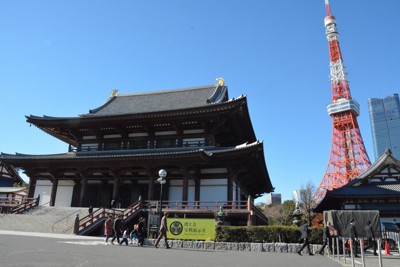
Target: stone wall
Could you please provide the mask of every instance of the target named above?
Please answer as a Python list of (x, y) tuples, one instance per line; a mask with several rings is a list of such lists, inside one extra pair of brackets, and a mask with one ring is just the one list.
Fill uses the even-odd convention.
[[(296, 253), (301, 248), (302, 244), (300, 243), (253, 243), (241, 242), (237, 243), (233, 242), (223, 242), (201, 241), (193, 241), (173, 240), (169, 240), (168, 243), (170, 247), (175, 248), (189, 249), (196, 250), (216, 250), (239, 251), (264, 252), (291, 253)], [(310, 247), (313, 253), (319, 251), (322, 245), (311, 244)], [(155, 240), (153, 239), (147, 239), (145, 245), (152, 246)], [(165, 247), (164, 240), (160, 240), (159, 247)], [(305, 249), (304, 253), (307, 253), (307, 249)]]

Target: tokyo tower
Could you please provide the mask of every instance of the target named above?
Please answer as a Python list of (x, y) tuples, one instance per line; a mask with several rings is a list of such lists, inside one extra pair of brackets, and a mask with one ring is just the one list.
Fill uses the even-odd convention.
[(332, 92), (332, 103), (327, 106), (327, 110), (333, 122), (332, 129), (332, 139), (330, 157), (326, 171), (321, 182), (314, 195), (313, 200), (317, 203), (321, 201), (325, 195), (327, 190), (335, 189), (343, 186), (358, 176), (370, 166), (370, 161), (366, 151), (357, 121), (357, 117), (360, 112), (360, 107), (356, 100), (352, 99), (339, 44), (338, 35), (335, 17), (331, 15), (329, 1), (325, 0), (325, 4), (327, 16), (325, 17), (324, 22), (329, 47), (330, 61), (330, 80)]

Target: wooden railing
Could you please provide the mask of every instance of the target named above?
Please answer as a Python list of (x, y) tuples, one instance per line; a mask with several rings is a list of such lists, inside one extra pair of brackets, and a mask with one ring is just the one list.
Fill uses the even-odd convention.
[(75, 216), (74, 218), (81, 213), (81, 210), (76, 210), (78, 211), (75, 211), (60, 219), (52, 224), (52, 232), (54, 232), (56, 227), (55, 226), (59, 224), (67, 225), (72, 219), (73, 221), (72, 217)]
[[(218, 210), (221, 206), (225, 210), (248, 210), (248, 205), (247, 201), (166, 201), (162, 200), (162, 210), (180, 210), (207, 211), (211, 211)], [(150, 209), (159, 209), (159, 205), (160, 201), (145, 201), (144, 204)]]
[(0, 200), (0, 206), (8, 208), (7, 213), (12, 213), (14, 214), (24, 212), (24, 211), (37, 206), (39, 203), (39, 196), (36, 198), (25, 198), (22, 200), (17, 200), (13, 199), (11, 200)]
[[(162, 201), (162, 210), (170, 212), (203, 213), (214, 213), (222, 207), (227, 213), (244, 213), (249, 215), (249, 220), (255, 216), (265, 222), (269, 222), (264, 214), (259, 210), (255, 206), (251, 201)], [(78, 234), (83, 232), (90, 227), (99, 226), (99, 224), (105, 221), (110, 213), (114, 218), (120, 214), (124, 220), (128, 220), (134, 216), (141, 210), (150, 211), (158, 211), (160, 208), (160, 201), (154, 201), (148, 200), (146, 201), (139, 201), (134, 203), (126, 209), (116, 209), (100, 208), (96, 210), (91, 214), (80, 219), (77, 217), (75, 224), (74, 234)]]
[(78, 219), (76, 223), (77, 224), (74, 230), (74, 233), (77, 234), (87, 228), (95, 224), (97, 224), (103, 222), (110, 214), (114, 217), (121, 215), (123, 218), (125, 220), (132, 216), (136, 212), (141, 209), (143, 203), (138, 201), (134, 203), (130, 206), (124, 210), (116, 209), (100, 208), (94, 211), (93, 213), (86, 216), (81, 219), (80, 220), (77, 216)]

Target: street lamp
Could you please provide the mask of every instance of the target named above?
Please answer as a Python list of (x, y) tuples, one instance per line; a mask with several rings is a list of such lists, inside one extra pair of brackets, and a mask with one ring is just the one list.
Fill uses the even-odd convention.
[(161, 219), (162, 205), (162, 192), (163, 186), (166, 182), (165, 178), (167, 175), (167, 171), (164, 169), (160, 169), (158, 173), (159, 177), (157, 180), (157, 182), (159, 182), (161, 187), (160, 190), (160, 207), (159, 211), (160, 217)]

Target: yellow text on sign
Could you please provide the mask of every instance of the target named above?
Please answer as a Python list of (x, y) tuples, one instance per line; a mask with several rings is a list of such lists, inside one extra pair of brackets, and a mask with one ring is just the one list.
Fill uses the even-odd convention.
[(171, 239), (190, 240), (215, 240), (215, 219), (206, 219), (184, 218), (168, 218), (167, 223), (168, 227), (167, 238)]

